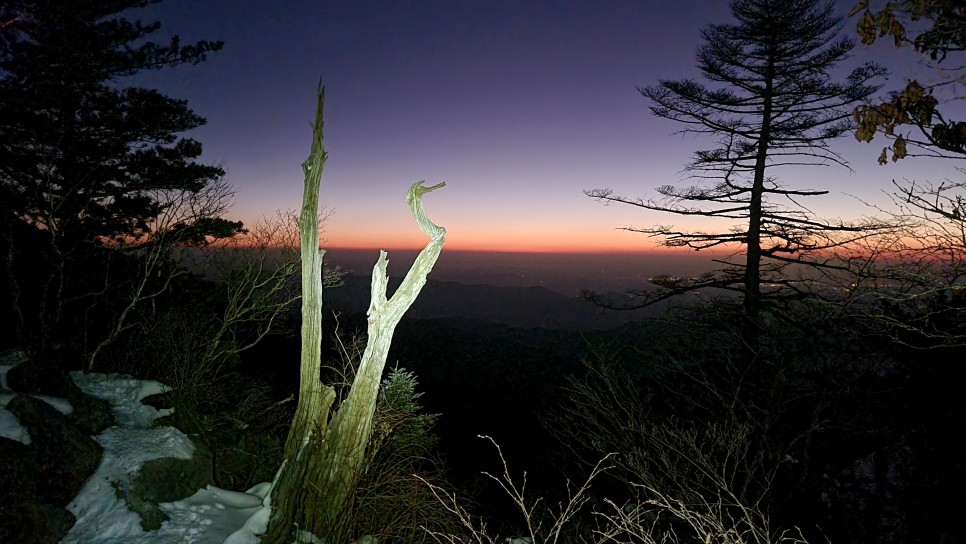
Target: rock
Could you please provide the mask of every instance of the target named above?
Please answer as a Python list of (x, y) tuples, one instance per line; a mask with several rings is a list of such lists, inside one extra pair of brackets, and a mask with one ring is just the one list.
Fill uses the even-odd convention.
[(62, 369), (51, 366), (44, 365), (31, 361), (26, 361), (8, 370), (6, 379), (8, 387), (18, 393), (40, 394), (67, 398), (70, 378)]
[(116, 423), (113, 415), (111, 403), (106, 400), (92, 397), (84, 394), (71, 378), (67, 384), (67, 397), (74, 409), (69, 418), (76, 427), (90, 435), (98, 435), (102, 432)]
[[(44, 402), (34, 398), (17, 395), (7, 404), (8, 408), (29, 431), (32, 443), (28, 445), (0, 436), (0, 520), (0, 543), (35, 544), (58, 544), (75, 522), (74, 515), (62, 507), (77, 494), (75, 490), (63, 489), (63, 476), (49, 470), (61, 462), (61, 454), (51, 449), (51, 440), (45, 438), (41, 433), (56, 432), (75, 434), (64, 430), (70, 427), (64, 416)], [(41, 497), (51, 495), (57, 496), (59, 504), (52, 504)], [(80, 477), (81, 486), (93, 470)], [(92, 443), (99, 451), (99, 446), (86, 436), (80, 436)], [(25, 420), (31, 421), (33, 425), (28, 425)], [(98, 453), (94, 468), (100, 457)], [(50, 488), (51, 484), (61, 489)]]
[(99, 465), (103, 452), (103, 448), (85, 432), (72, 425), (69, 419), (43, 401), (26, 395), (17, 395), (5, 407), (15, 415), (31, 436), (31, 443), (28, 447), (31, 456), (39, 466), (37, 485), (38, 499), (59, 506), (66, 506), (77, 494)]
[(73, 514), (61, 507), (41, 502), (37, 498), (42, 470), (30, 447), (16, 441), (0, 437), (0, 489), (0, 542), (5, 543), (30, 544), (57, 544), (72, 526), (75, 520)]
[(6, 504), (0, 505), (0, 542), (15, 544), (58, 544), (77, 520), (72, 513), (63, 508), (43, 503), (29, 502), (21, 504), (10, 505)]
[[(29, 446), (4, 437), (0, 437), (0, 467), (4, 467), (0, 471), (0, 505), (8, 505), (21, 503), (36, 496), (37, 492), (37, 481), (40, 471), (39, 465), (33, 456)], [(0, 542), (8, 542), (1, 538)]]
[(142, 404), (161, 410), (169, 410), (166, 415), (157, 418), (154, 422), (154, 426), (172, 426), (179, 429), (186, 434), (191, 435), (198, 433), (198, 427), (197, 423), (192, 422), (191, 418), (186, 418), (184, 411), (178, 408), (176, 403), (178, 392), (174, 390), (170, 390), (163, 393), (159, 393), (146, 397), (141, 400)]
[(163, 393), (155, 394), (142, 399), (142, 404), (161, 410), (171, 410), (167, 415), (157, 418), (154, 422), (154, 426), (171, 426), (180, 430), (190, 437), (203, 436), (212, 430), (204, 425), (208, 418), (204, 415), (199, 413), (197, 409), (187, 404), (183, 397), (179, 397), (180, 391), (172, 390)]
[(18, 365), (26, 361), (26, 355), (22, 350), (14, 349), (6, 349), (4, 350), (0, 350), (0, 366), (13, 366)]
[(118, 491), (119, 496), (127, 502), (131, 510), (137, 512), (142, 518), (141, 527), (146, 531), (157, 530), (165, 518), (164, 514), (158, 507), (159, 503), (179, 500), (190, 496), (213, 483), (213, 463), (211, 451), (202, 444), (196, 442), (192, 459), (161, 458), (149, 461), (144, 464), (127, 491)]
[(175, 405), (175, 396), (177, 393), (174, 389), (162, 393), (158, 393), (148, 396), (141, 400), (142, 404), (153, 407), (157, 409), (163, 409), (170, 408)]

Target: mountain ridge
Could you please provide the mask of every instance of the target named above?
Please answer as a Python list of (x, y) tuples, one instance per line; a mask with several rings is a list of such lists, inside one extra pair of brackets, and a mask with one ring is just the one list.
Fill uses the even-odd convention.
[[(413, 319), (449, 319), (458, 318), (505, 325), (517, 328), (540, 328), (577, 331), (587, 331), (611, 329), (642, 318), (659, 316), (667, 309), (667, 304), (636, 310), (622, 311), (605, 310), (578, 296), (570, 297), (542, 286), (501, 286), (486, 284), (473, 284), (429, 279), (423, 290), (407, 313), (407, 317)], [(324, 305), (339, 312), (353, 314), (367, 312), (370, 299), (370, 277), (348, 273), (344, 278), (344, 285), (325, 289), (323, 295)], [(389, 297), (400, 284), (402, 278), (391, 276), (389, 280)]]

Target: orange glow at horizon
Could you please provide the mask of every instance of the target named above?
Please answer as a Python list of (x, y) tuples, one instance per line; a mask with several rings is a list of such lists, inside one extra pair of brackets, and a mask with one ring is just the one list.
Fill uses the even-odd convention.
[[(668, 254), (679, 255), (696, 252), (688, 248), (664, 246), (661, 238), (611, 227), (573, 225), (568, 229), (544, 225), (526, 225), (530, 228), (521, 228), (517, 225), (504, 223), (495, 227), (490, 226), (476, 227), (466, 224), (447, 230), (444, 250), (456, 251), (512, 253), (585, 254)], [(320, 246), (327, 249), (419, 250), (426, 246), (427, 238), (419, 229), (406, 224), (404, 228), (395, 228), (387, 223), (375, 225), (354, 221), (323, 226), (320, 232)], [(286, 229), (276, 230), (269, 220), (267, 234), (257, 219), (245, 223), (251, 229), (251, 236), (234, 239), (226, 244), (241, 247), (249, 245), (298, 246), (299, 235)], [(731, 255), (736, 248), (717, 248), (702, 250), (700, 254), (713, 258), (718, 255)]]
[[(602, 252), (624, 251), (633, 252), (657, 248), (646, 239), (638, 240), (631, 245), (626, 239), (621, 243), (601, 237), (577, 237), (568, 233), (549, 237), (545, 234), (509, 235), (501, 233), (483, 232), (447, 231), (444, 250), (515, 252)], [(328, 242), (334, 246), (349, 248), (396, 248), (420, 249), (426, 245), (426, 237), (420, 232), (407, 229), (405, 232), (388, 230), (376, 236), (367, 236), (361, 233), (342, 233), (329, 231), (325, 233)]]
[[(660, 244), (658, 240), (643, 235), (628, 233), (630, 236), (616, 236), (611, 233), (549, 237), (545, 236), (517, 237), (509, 240), (470, 234), (455, 234), (447, 232), (444, 250), (486, 252), (517, 253), (669, 253), (677, 254), (692, 253), (690, 249), (668, 247)], [(380, 236), (379, 240), (363, 237), (339, 236), (327, 231), (324, 246), (334, 249), (389, 249), (420, 250), (426, 245), (426, 238), (420, 234), (400, 233), (394, 236)], [(727, 251), (715, 251), (705, 250), (700, 253), (710, 256), (731, 253)]]

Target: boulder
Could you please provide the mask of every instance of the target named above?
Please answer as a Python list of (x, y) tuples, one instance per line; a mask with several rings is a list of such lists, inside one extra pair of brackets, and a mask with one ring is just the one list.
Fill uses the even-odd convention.
[(146, 397), (141, 400), (142, 404), (159, 409), (164, 409), (169, 408), (175, 405), (175, 400), (177, 392), (173, 389), (172, 389), (165, 392), (153, 394)]
[(58, 544), (77, 520), (72, 513), (63, 508), (48, 504), (36, 502), (28, 502), (14, 505), (4, 504), (0, 505), (0, 542), (22, 544)]
[(65, 507), (77, 494), (99, 465), (103, 452), (102, 447), (85, 432), (74, 426), (68, 418), (41, 400), (25, 395), (17, 395), (6, 406), (7, 410), (14, 414), (30, 434), (29, 454), (39, 466), (37, 485), (38, 500)]
[(161, 458), (146, 462), (127, 490), (118, 490), (118, 495), (126, 501), (130, 509), (141, 516), (141, 526), (146, 531), (157, 530), (166, 516), (157, 506), (163, 502), (170, 502), (188, 497), (213, 483), (213, 462), (211, 450), (196, 441), (194, 451), (191, 459)]
[(0, 366), (16, 366), (26, 361), (26, 355), (22, 350), (14, 349), (8, 349), (4, 350), (0, 350)]
[(7, 374), (6, 379), (8, 387), (15, 392), (23, 393), (47, 395), (65, 398), (68, 396), (68, 385), (71, 381), (69, 377), (62, 369), (49, 365), (45, 365), (28, 360), (10, 369)]
[(79, 387), (70, 379), (67, 384), (67, 398), (74, 409), (69, 418), (77, 428), (91, 435), (98, 435), (102, 432), (116, 423), (114, 418), (111, 404), (106, 400), (93, 397), (83, 393)]
[(5, 543), (30, 544), (56, 544), (65, 536), (76, 520), (70, 512), (59, 506), (42, 502), (39, 498), (43, 466), (37, 461), (31, 447), (0, 436), (0, 520), (0, 542)]
[(0, 437), (0, 467), (4, 467), (0, 471), (0, 504), (4, 505), (17, 504), (33, 499), (37, 494), (37, 481), (40, 471), (40, 466), (34, 458), (29, 446), (4, 437)]

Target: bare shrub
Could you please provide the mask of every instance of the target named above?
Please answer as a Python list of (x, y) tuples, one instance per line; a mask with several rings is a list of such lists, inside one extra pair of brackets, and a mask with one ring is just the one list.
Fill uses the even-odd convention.
[(596, 464), (584, 482), (575, 489), (567, 482), (567, 499), (553, 508), (547, 507), (543, 498), (533, 498), (528, 495), (526, 473), (518, 480), (514, 480), (500, 447), (490, 436), (480, 436), (495, 447), (503, 468), (502, 474), (496, 476), (488, 472), (482, 474), (498, 485), (510, 499), (520, 514), (524, 529), (524, 536), (503, 537), (491, 534), (484, 520), (471, 514), (453, 491), (444, 489), (430, 482), (424, 481), (438, 501), (459, 521), (461, 532), (443, 532), (424, 526), (424, 530), (440, 543), (454, 544), (468, 542), (482, 544), (492, 544), (505, 541), (526, 541), (532, 544), (567, 542), (581, 537), (572, 533), (573, 526), (578, 522), (577, 515), (586, 509), (591, 498), (591, 482), (610, 469), (609, 461), (612, 456), (608, 454)]

